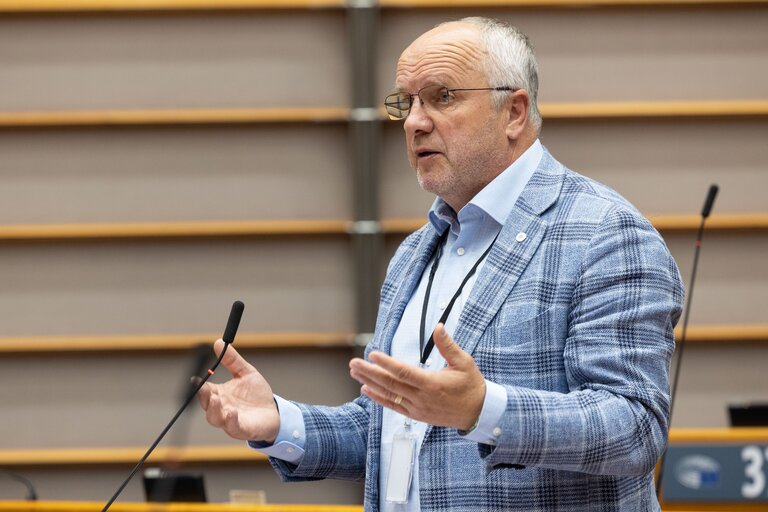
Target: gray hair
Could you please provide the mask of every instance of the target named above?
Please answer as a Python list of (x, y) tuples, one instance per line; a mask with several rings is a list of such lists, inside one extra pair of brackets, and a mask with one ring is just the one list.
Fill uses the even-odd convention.
[[(499, 20), (482, 17), (467, 17), (457, 21), (463, 23), (467, 23), (477, 26), (480, 31), (483, 48), (487, 53), (484, 64), (485, 70), (490, 86), (495, 87), (511, 86), (517, 88), (526, 90), (530, 96), (529, 115), (531, 123), (538, 133), (542, 124), (541, 116), (537, 105), (538, 83), (538, 66), (533, 47), (528, 37), (521, 31), (515, 27)], [(502, 106), (509, 93), (501, 91), (493, 93), (493, 104), (497, 109)]]

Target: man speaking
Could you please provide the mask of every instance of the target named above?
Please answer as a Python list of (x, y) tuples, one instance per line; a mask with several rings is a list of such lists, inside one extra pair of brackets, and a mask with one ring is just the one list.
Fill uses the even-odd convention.
[(538, 141), (541, 120), (536, 103), (538, 84), (537, 63), (526, 35), (494, 19), (468, 18), (438, 26), (422, 35), (403, 52), (397, 64), (394, 92), (384, 100), (390, 118), (403, 120), (408, 157), (422, 188), (438, 196), (429, 212), (429, 222), (404, 241), (390, 263), (382, 289), (375, 335), (363, 358), (350, 361), (350, 375), (362, 384), (360, 398), (336, 408), (293, 403), (275, 395), (258, 371), (230, 349), (223, 362), (234, 377), (224, 384), (205, 384), (200, 401), (210, 424), (266, 453), (282, 479), (289, 482), (329, 478), (364, 480), (366, 511), (659, 511), (653, 484), (653, 467), (666, 445), (669, 415), (668, 368), (674, 346), (673, 329), (681, 312), (682, 286), (676, 266), (659, 234), (637, 210), (616, 192), (561, 165)]

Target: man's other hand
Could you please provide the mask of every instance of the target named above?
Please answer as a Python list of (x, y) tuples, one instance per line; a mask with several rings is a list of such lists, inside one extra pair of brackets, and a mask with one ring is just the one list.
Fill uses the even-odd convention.
[(446, 361), (446, 366), (438, 371), (429, 371), (397, 360), (381, 352), (371, 352), (367, 361), (357, 358), (350, 361), (350, 375), (362, 384), (361, 392), (376, 402), (413, 419), (437, 426), (447, 426), (469, 431), (480, 415), (485, 397), (485, 380), (471, 356), (462, 350), (447, 333), (443, 324), (437, 324), (434, 333), (435, 346)]

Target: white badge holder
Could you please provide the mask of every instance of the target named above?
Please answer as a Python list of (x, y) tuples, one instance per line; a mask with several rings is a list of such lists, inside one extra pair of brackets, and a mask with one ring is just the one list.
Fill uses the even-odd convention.
[(391, 456), (387, 479), (386, 494), (386, 502), (396, 504), (407, 504), (412, 478), (416, 452), (417, 436), (410, 430), (410, 420), (408, 420), (403, 428), (396, 433), (393, 439)]

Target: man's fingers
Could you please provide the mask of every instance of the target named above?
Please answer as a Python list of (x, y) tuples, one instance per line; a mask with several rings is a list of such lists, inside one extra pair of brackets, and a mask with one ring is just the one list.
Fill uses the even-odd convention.
[(210, 398), (213, 392), (212, 389), (213, 386), (209, 383), (207, 383), (199, 390), (198, 395), (199, 402), (203, 410), (208, 410), (210, 402)]
[(383, 406), (387, 407), (403, 414), (407, 414), (406, 404), (407, 400), (403, 397), (392, 393), (382, 393), (377, 391), (366, 385), (361, 387), (361, 392), (376, 402)]
[(232, 437), (238, 438), (242, 437), (242, 430), (240, 426), (239, 417), (237, 409), (232, 408), (228, 408), (223, 414), (224, 428), (228, 435)]
[(397, 381), (404, 383), (412, 387), (420, 388), (424, 386), (427, 378), (424, 371), (414, 366), (406, 364), (381, 352), (372, 352), (369, 356), (370, 361), (374, 363), (373, 368), (379, 367), (384, 370), (389, 374)]
[(433, 333), (433, 338), (435, 342), (435, 345), (440, 353), (446, 361), (449, 366), (455, 366), (459, 365), (465, 360), (464, 357), (465, 353), (453, 339), (448, 334), (443, 323), (438, 323)]
[[(394, 401), (397, 396), (413, 398), (416, 398), (415, 391), (411, 388), (405, 389), (398, 386), (390, 386), (382, 385), (372, 380), (364, 378), (358, 378), (357, 380), (362, 384), (364, 388), (379, 396), (384, 398), (384, 400), (390, 402)], [(385, 402), (384, 405), (388, 405)]]
[[(235, 348), (230, 345), (225, 354), (222, 363), (232, 375), (232, 376), (236, 378), (255, 371), (255, 368), (251, 365), (239, 354)], [(214, 344), (214, 351), (218, 357), (224, 349), (225, 345), (223, 340), (219, 339)]]
[(372, 388), (393, 393), (404, 395), (410, 395), (417, 390), (412, 386), (403, 381), (399, 380), (399, 376), (388, 371), (379, 365), (371, 364), (361, 359), (353, 359), (350, 364), (350, 374), (355, 380)]
[(208, 405), (205, 411), (206, 415), (206, 419), (210, 425), (219, 428), (223, 427), (224, 423), (223, 412), (223, 405), (217, 394), (211, 394), (208, 401)]

